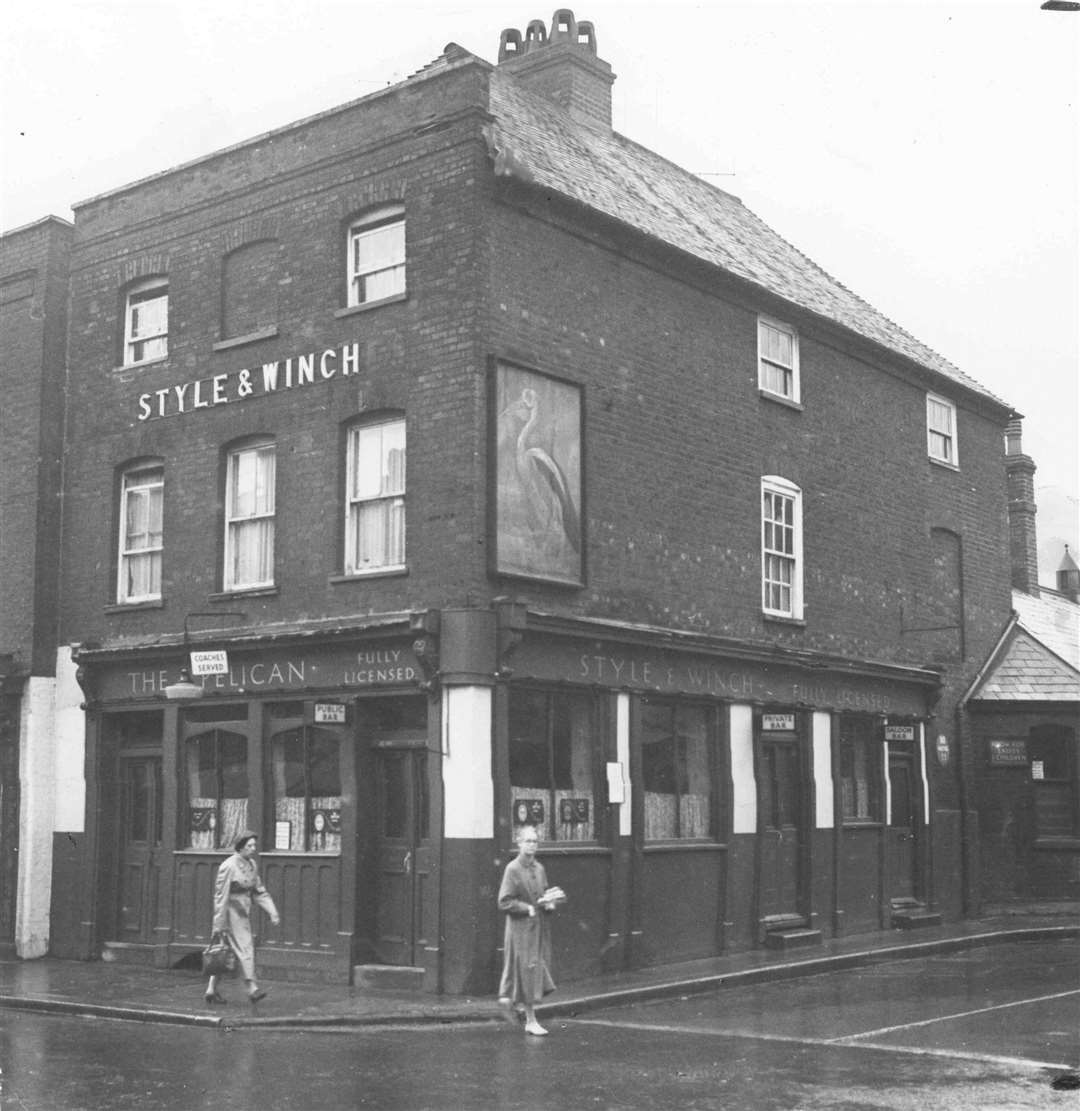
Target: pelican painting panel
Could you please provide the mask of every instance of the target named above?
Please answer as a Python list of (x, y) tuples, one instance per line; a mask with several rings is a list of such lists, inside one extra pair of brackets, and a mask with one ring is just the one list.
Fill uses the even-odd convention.
[(495, 572), (576, 585), (583, 584), (582, 497), (582, 399), (580, 386), (502, 362), (495, 365), (493, 380), (495, 427)]

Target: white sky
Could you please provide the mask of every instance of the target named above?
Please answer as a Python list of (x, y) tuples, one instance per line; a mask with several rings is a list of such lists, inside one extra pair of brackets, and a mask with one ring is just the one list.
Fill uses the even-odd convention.
[[(1080, 13), (1041, 12), (1038, 0), (843, 2), (831, 0), (634, 4), (579, 1), (569, 7), (595, 26), (600, 55), (613, 66), (615, 129), (731, 192), (823, 268), (1024, 414), (1024, 449), (1035, 458), (1042, 582), (1051, 584), (1066, 541), (1080, 558), (1078, 429), (1080, 361), (1080, 108)], [(0, 45), (0, 226), (7, 231), (51, 213), (71, 219), (71, 204), (395, 83), (437, 57), (451, 40), (494, 63), (501, 29), (552, 18), (553, 0), (471, 3), (437, 0), (8, 0)]]

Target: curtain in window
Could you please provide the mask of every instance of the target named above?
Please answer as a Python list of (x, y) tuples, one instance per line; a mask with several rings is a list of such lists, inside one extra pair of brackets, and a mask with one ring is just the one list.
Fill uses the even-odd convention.
[(350, 550), (348, 563), (352, 570), (400, 566), (405, 563), (405, 492), (406, 476), (405, 421), (395, 421), (355, 428), (350, 437), (351, 456), (350, 481)]
[(646, 840), (704, 838), (712, 835), (712, 775), (708, 741), (707, 712), (700, 706), (675, 706), (664, 704), (645, 704), (642, 713), (642, 774), (644, 793), (644, 833)]
[(275, 509), (274, 485), (275, 477), (275, 455), (273, 447), (265, 445), (257, 448), (238, 451), (230, 455), (229, 518), (228, 586), (256, 585), (273, 582), (275, 526), (273, 516)]
[(161, 586), (162, 508), (162, 481), (160, 473), (155, 475), (129, 476), (125, 477), (122, 600), (160, 596)]
[(189, 846), (198, 849), (231, 848), (236, 836), (248, 827), (247, 741), (243, 735), (219, 730), (188, 739), (186, 747), (187, 790), (189, 811)]

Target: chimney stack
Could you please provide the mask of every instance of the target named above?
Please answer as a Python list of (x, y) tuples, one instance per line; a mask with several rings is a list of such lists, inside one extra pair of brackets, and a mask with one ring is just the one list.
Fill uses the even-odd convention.
[(1014, 417), (1006, 426), (1006, 468), (1012, 587), (1034, 596), (1039, 596), (1037, 543), (1035, 521), (1037, 509), (1034, 496), (1034, 475), (1036, 468), (1033, 460), (1022, 452), (1022, 420)]
[(498, 65), (514, 76), (522, 86), (555, 102), (579, 122), (610, 129), (612, 124), (611, 89), (614, 78), (610, 65), (598, 58), (595, 32), (591, 22), (576, 20), (571, 9), (559, 9), (553, 14), (550, 33), (541, 19), (530, 21), (524, 36), (514, 28), (501, 32)]

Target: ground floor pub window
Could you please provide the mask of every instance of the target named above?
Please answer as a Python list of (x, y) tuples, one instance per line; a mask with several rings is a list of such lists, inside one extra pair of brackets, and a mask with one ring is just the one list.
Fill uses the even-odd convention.
[(582, 692), (512, 688), (510, 695), (509, 730), (509, 762), (513, 827), (535, 824), (543, 841), (570, 842), (594, 841), (600, 836), (598, 808), (599, 801), (597, 763), (601, 756), (592, 695)]
[(247, 706), (194, 707), (185, 712), (183, 762), (187, 794), (188, 846), (205, 850), (232, 849), (236, 836), (249, 827), (248, 739), (246, 732)]
[(273, 798), (274, 831), (273, 848), (280, 850), (335, 853), (341, 850), (341, 747), (338, 735), (333, 729), (304, 723), (304, 702), (286, 702), (269, 704), (271, 771)]
[(1029, 736), (1029, 753), (1034, 801), (1034, 818), (1037, 838), (1073, 838), (1080, 834), (1078, 826), (1078, 811), (1080, 807), (1074, 752), (1076, 743), (1074, 730), (1066, 725), (1048, 723), (1032, 726)]
[(839, 733), (839, 776), (841, 819), (850, 824), (882, 822), (882, 760), (883, 744), (880, 721), (859, 715), (840, 714)]
[(644, 834), (646, 841), (715, 838), (716, 832), (712, 761), (709, 740), (709, 710), (706, 706), (664, 700), (644, 699), (640, 706), (641, 777), (644, 794)]

